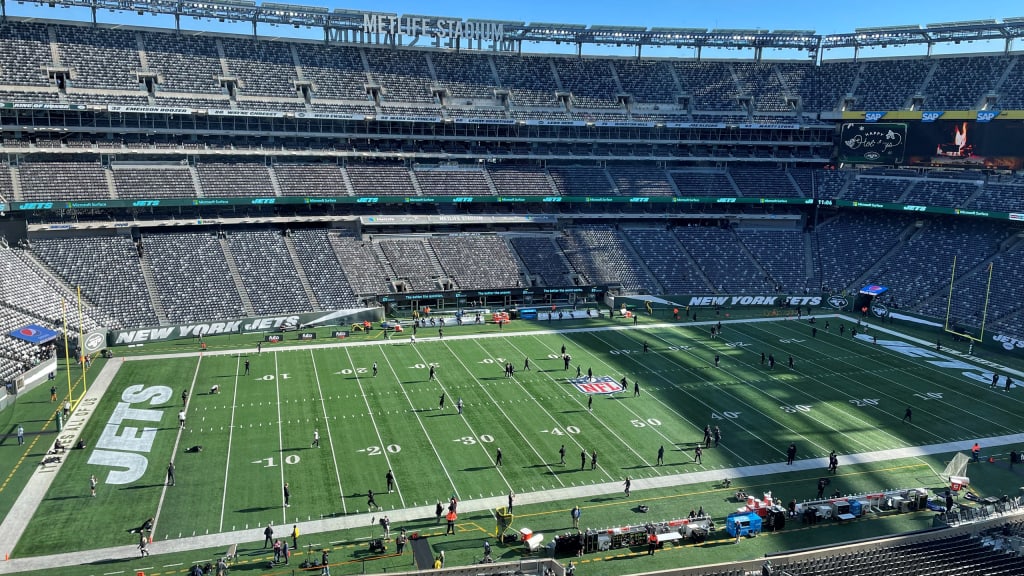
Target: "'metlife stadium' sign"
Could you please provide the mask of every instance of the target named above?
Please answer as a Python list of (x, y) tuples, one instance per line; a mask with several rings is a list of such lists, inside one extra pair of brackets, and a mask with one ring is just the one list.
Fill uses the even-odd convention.
[(435, 36), (439, 38), (463, 39), (496, 42), (500, 41), (504, 35), (504, 23), (496, 22), (434, 18), (418, 16), (399, 16), (391, 14), (363, 13), (363, 34), (373, 36), (382, 34), (395, 36), (426, 37)]

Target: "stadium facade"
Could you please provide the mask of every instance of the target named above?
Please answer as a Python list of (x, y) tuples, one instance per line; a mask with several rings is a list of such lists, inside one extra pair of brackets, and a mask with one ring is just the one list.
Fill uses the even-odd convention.
[[(1010, 49), (1023, 32), (1020, 19), (861, 30), (826, 37), (805, 31), (655, 29), (442, 19), (267, 4), (185, 2), (111, 7), (197, 18), (323, 28), (322, 42), (6, 17), (0, 27), (0, 86), (2, 253), (12, 283), (3, 296), (4, 333), (25, 325), (60, 326), (62, 300), (84, 298), (83, 334), (233, 322), (386, 306), (543, 304), (601, 298), (605, 293), (686, 295), (836, 295), (870, 281), (891, 286), (890, 308), (953, 321), (961, 330), (978, 335), (984, 321), (992, 344), (1015, 350), (1024, 339), (1021, 307), (1012, 288), (1021, 281), (1020, 222), (1023, 218), (1024, 57)], [(1002, 53), (845, 60), (822, 59), (829, 49), (974, 41), (1004, 41)], [(530, 42), (633, 46), (636, 57), (602, 57), (524, 53)], [(8, 381), (39, 358), (34, 345), (5, 336), (1, 377)], [(749, 49), (750, 60), (700, 59), (701, 48)], [(696, 47), (698, 59), (647, 57), (657, 46)], [(802, 50), (801, 60), (767, 60), (764, 49)], [(959, 259), (951, 291), (952, 255)]]

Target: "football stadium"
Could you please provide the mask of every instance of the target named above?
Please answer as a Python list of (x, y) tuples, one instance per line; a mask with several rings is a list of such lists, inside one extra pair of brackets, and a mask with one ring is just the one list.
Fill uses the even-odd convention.
[[(1024, 575), (1024, 420), (1024, 82), (1024, 17), (857, 29), (840, 32), (577, 25), (399, 14), (239, 0), (52, 0), (34, 3), (45, 17), (17, 15), (14, 3), (0, 1), (0, 541), (1, 574), (96, 576), (374, 574), (431, 571), (458, 576), (681, 576)], [(199, 21), (236, 24), (249, 33), (189, 29)], [(149, 15), (173, 18), (174, 26), (148, 27)], [(99, 22), (110, 11), (129, 24)], [(886, 52), (916, 46), (920, 56)]]

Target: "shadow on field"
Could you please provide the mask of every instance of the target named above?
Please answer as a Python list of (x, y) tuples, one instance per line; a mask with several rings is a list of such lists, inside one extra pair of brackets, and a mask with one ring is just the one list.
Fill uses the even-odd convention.
[(276, 506), (266, 506), (264, 507), (254, 507), (243, 509), (236, 510), (236, 512), (243, 513), (260, 512), (270, 510), (274, 510), (280, 507)]
[(461, 471), (471, 472), (474, 472), (492, 469), (495, 467), (491, 465), (486, 465), (488, 466), (481, 466), (469, 468), (465, 468)]
[(152, 484), (134, 485), (121, 488), (119, 490), (133, 490), (162, 487), (166, 483), (161, 482), (159, 483)]
[(77, 499), (82, 498), (91, 498), (87, 495), (75, 495), (73, 496), (63, 496), (46, 498), (47, 501), (60, 501)]
[[(107, 559), (99, 560), (85, 564), (85, 565), (96, 566), (100, 566), (113, 563), (122, 562), (129, 558), (109, 558)], [(131, 559), (137, 559), (137, 555), (132, 555)]]

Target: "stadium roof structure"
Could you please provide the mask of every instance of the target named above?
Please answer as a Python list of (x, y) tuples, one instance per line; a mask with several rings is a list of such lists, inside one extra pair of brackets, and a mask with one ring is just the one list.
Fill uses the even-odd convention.
[[(644, 47), (696, 48), (698, 59), (702, 48), (751, 49), (759, 61), (765, 48), (806, 51), (810, 59), (817, 59), (823, 50), (853, 48), (855, 53), (861, 48), (925, 44), (929, 54), (934, 44), (1002, 40), (1008, 53), (1014, 39), (1024, 37), (1024, 17), (929, 24), (855, 29), (852, 33), (820, 35), (810, 30), (787, 30), (672, 28), (611, 25), (594, 25), (466, 19), (374, 12), (266, 2), (258, 4), (253, 0), (33, 0), (37, 6), (86, 8), (91, 10), (94, 24), (99, 10), (173, 15), (179, 30), (181, 17), (251, 23), (255, 37), (259, 23), (323, 29), (325, 39), (391, 45), (414, 44), (422, 37), (432, 38), (437, 46), (446, 38), (452, 47), (459, 48), (461, 39), (466, 39), (471, 48), (474, 38), (483, 50), (483, 39), (489, 40), (489, 49), (521, 52), (523, 42), (575, 44), (580, 55), (584, 45), (633, 46), (640, 58)], [(455, 29), (488, 30), (489, 34), (463, 35)], [(0, 0), (0, 16), (6, 17), (6, 0)]]
[(823, 36), (821, 49), (853, 48), (857, 50), (864, 47), (877, 46), (883, 47), (916, 44), (926, 44), (930, 55), (932, 46), (939, 43), (950, 43), (959, 44), (963, 42), (1002, 40), (1005, 44), (1005, 51), (1009, 51), (1013, 39), (1024, 37), (1024, 17), (1004, 18), (1002, 22), (994, 20), (983, 20), (928, 24), (923, 27), (917, 25), (859, 28), (852, 33), (835, 34)]

